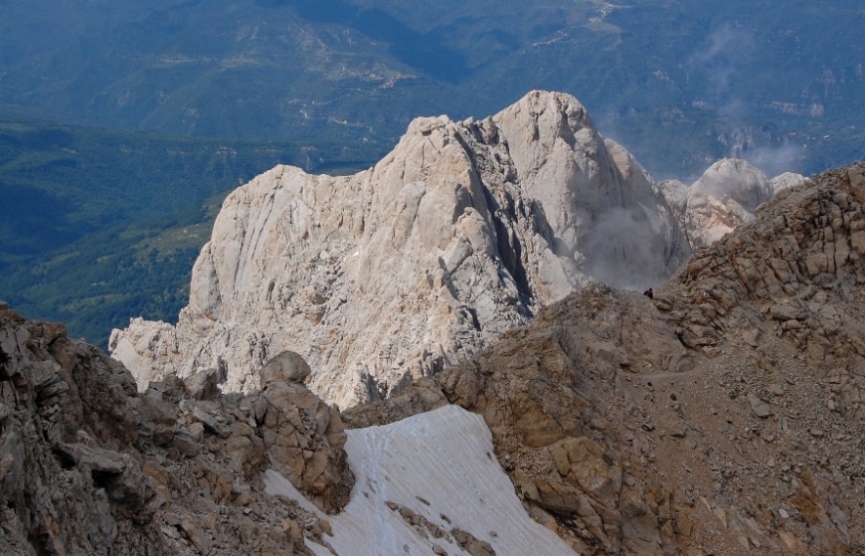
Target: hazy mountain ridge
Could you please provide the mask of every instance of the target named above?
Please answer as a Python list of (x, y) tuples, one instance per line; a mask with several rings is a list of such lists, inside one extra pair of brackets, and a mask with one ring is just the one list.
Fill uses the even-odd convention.
[[(0, 102), (23, 109), (37, 107), (43, 114), (86, 123), (224, 137), (371, 140), (391, 144), (414, 116), (447, 113), (457, 118), (493, 113), (533, 88), (567, 91), (579, 97), (598, 116), (601, 130), (623, 143), (658, 176), (688, 178), (721, 156), (743, 157), (771, 166), (770, 173), (790, 169), (808, 173), (853, 160), (862, 149), (863, 133), (849, 122), (860, 121), (865, 55), (857, 38), (864, 16), (855, 2), (834, 3), (828, 10), (803, 0), (781, 6), (748, 2), (674, 3), (655, 1), (618, 6), (591, 1), (502, 4), (444, 2), (418, 9), (399, 2), (334, 0), (312, 4), (291, 1), (187, 2), (164, 0), (144, 6), (129, 2), (66, 2), (60, 9), (17, 0), (6, 2), (0, 65), (4, 85)], [(28, 41), (28, 32), (43, 28), (41, 41)], [(774, 157), (793, 167), (778, 168)]]

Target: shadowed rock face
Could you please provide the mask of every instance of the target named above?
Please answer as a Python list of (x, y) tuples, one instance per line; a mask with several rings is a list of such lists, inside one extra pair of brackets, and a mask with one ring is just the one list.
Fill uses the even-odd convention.
[(622, 147), (599, 136), (582, 105), (569, 95), (535, 91), (495, 116), (479, 121), (452, 122), (445, 117), (416, 119), (395, 149), (373, 168), (351, 177), (309, 176), (297, 168), (279, 166), (229, 195), (193, 271), (190, 300), (176, 327), (136, 319), (112, 336), (111, 353), (130, 368), (140, 385), (174, 374), (184, 377), (204, 368), (218, 369), (226, 391), (249, 391), (259, 387), (258, 370), (272, 355), (288, 349), (301, 353), (315, 371), (309, 386), (326, 400), (345, 406), (380, 397), (478, 352), (509, 328), (526, 324), (540, 307), (566, 296), (594, 278), (623, 287), (642, 288), (668, 277), (691, 251), (666, 203), (641, 167)]
[(481, 414), (493, 433), (497, 456), (535, 518), (548, 525), (582, 554), (841, 554), (858, 554), (865, 550), (863, 499), (865, 413), (865, 167), (861, 164), (815, 176), (813, 182), (782, 191), (737, 230), (700, 251), (650, 298), (593, 285), (542, 310), (529, 327), (510, 332), (475, 359), (418, 382), (391, 400), (349, 409), (343, 416), (349, 427), (387, 422), (451, 402)]
[(28, 322), (0, 301), (0, 554), (13, 556), (42, 554), (105, 555), (247, 554), (252, 553), (308, 554), (304, 539), (321, 537), (320, 519), (312, 513), (265, 494), (260, 476), (267, 466), (282, 470), (295, 486), (326, 511), (338, 511), (347, 501), (353, 482), (343, 448), (346, 438), (338, 412), (318, 399), (303, 384), (284, 382), (301, 376), (305, 363), (295, 354), (277, 360), (263, 393), (247, 397), (214, 393), (214, 373), (183, 382), (175, 378), (139, 394), (131, 374), (122, 365), (80, 341), (70, 340), (63, 325)]

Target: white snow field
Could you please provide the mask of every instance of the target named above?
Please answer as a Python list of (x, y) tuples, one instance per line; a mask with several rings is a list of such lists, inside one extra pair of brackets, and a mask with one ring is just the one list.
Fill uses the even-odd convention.
[[(347, 455), (356, 480), (349, 503), (341, 514), (327, 516), (315, 510), (332, 524), (333, 536), (324, 538), (339, 556), (431, 555), (436, 544), (450, 555), (469, 555), (454, 541), (451, 530), (459, 528), (490, 544), (497, 556), (566, 555), (572, 556), (576, 553), (553, 533), (530, 518), (515, 494), (512, 484), (494, 456), (491, 434), (480, 416), (450, 405), (388, 425), (348, 431)], [(265, 474), (266, 492), (297, 500), (308, 509), (315, 509), (284, 477), (270, 469)], [(388, 500), (409, 509), (449, 533), (441, 538), (434, 538), (424, 526), (413, 527), (387, 505)], [(332, 553), (326, 547), (306, 541), (317, 556), (327, 556)]]

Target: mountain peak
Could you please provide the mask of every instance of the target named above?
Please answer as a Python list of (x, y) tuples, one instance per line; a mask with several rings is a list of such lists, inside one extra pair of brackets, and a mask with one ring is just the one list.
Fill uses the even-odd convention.
[(743, 223), (752, 219), (758, 207), (769, 200), (776, 192), (806, 182), (804, 176), (788, 172), (769, 181), (762, 170), (742, 159), (725, 158), (717, 161), (708, 168), (701, 177), (689, 187), (675, 180), (666, 181), (660, 184), (660, 190), (678, 218), (680, 226), (687, 234), (692, 249), (711, 245)]
[(489, 119), (455, 122), (444, 116), (415, 119), (395, 149), (369, 170), (347, 177), (313, 176), (283, 165), (263, 174), (228, 196), (194, 268), (189, 305), (181, 313), (177, 327), (137, 320), (111, 336), (111, 351), (133, 371), (142, 386), (166, 374), (190, 375), (204, 368), (220, 368), (228, 390), (257, 389), (256, 373), (272, 354), (288, 349), (300, 353), (316, 369), (310, 386), (327, 400), (345, 406), (391, 394), (413, 379), (435, 373), (476, 353), (508, 329), (526, 324), (538, 309), (595, 280), (635, 289), (661, 282), (691, 253), (673, 215), (641, 166), (622, 147), (598, 134), (581, 103), (567, 94), (534, 91)]

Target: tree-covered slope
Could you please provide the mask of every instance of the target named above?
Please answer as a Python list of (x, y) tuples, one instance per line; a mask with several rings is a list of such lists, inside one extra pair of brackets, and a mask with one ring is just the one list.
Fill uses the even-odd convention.
[(566, 91), (578, 97), (598, 119), (601, 129), (623, 141), (656, 175), (689, 177), (721, 155), (746, 155), (771, 167), (811, 172), (854, 159), (865, 148), (865, 135), (855, 123), (863, 117), (865, 44), (859, 39), (865, 18), (860, 2), (795, 0), (783, 3), (744, 1), (651, 0), (617, 5), (595, 0), (445, 1), (422, 4), (405, 0), (210, 0), (155, 0), (146, 4), (129, 0), (3, 0), (0, 24), (0, 101), (8, 110), (35, 111), (61, 120), (202, 136), (317, 140), (352, 139), (392, 143), (413, 116), (446, 113), (455, 118), (493, 113), (535, 88)]
[(176, 137), (49, 124), (0, 122), (0, 298), (12, 302), (31, 318), (67, 321), (72, 334), (105, 346), (111, 327), (125, 326), (131, 316), (147, 315), (156, 319), (173, 320), (186, 301), (190, 272), (199, 249), (209, 237), (210, 226), (226, 193), (278, 163), (291, 163), (313, 171), (352, 171), (375, 160), (380, 153), (372, 147), (335, 144), (248, 142)]

